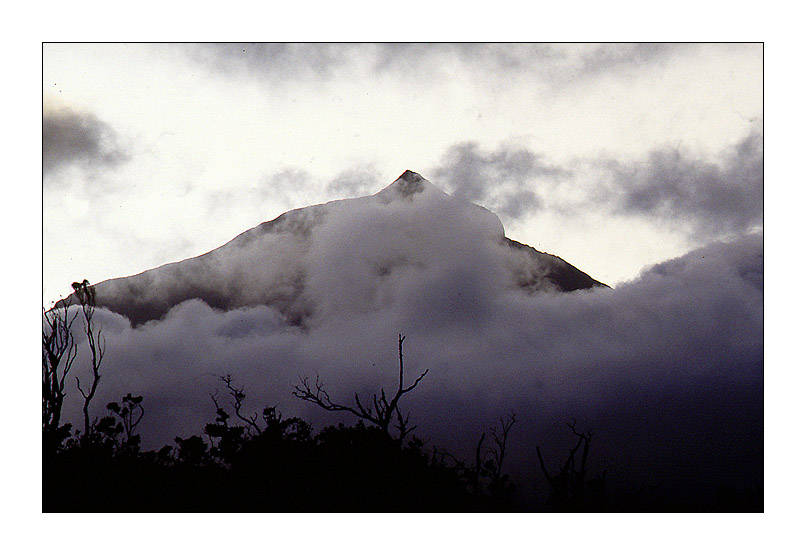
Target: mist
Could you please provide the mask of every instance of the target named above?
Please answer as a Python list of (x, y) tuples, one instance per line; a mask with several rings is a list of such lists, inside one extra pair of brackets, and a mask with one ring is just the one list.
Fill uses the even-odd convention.
[[(126, 317), (101, 307), (94, 317), (107, 342), (93, 414), (102, 415), (105, 404), (129, 392), (144, 396), (145, 415), (139, 430), (146, 448), (158, 448), (179, 436), (199, 435), (216, 410), (209, 396), (223, 389), (217, 377), (230, 373), (247, 395), (245, 407), (252, 414), (271, 404), (285, 415), (302, 417), (317, 428), (337, 422), (356, 422), (350, 415), (328, 413), (291, 395), (303, 377), (319, 377), (334, 400), (349, 404), (356, 392), (364, 399), (396, 383), (398, 334), (405, 334), (404, 355), (407, 382), (428, 368), (430, 374), (401, 402), (420, 438), (461, 458), (470, 458), (477, 439), (511, 411), (517, 415), (505, 467), (529, 499), (542, 491), (535, 448), (539, 443), (547, 461), (559, 463), (573, 443), (566, 422), (595, 433), (590, 464), (627, 492), (648, 486), (659, 496), (688, 498), (711, 495), (717, 483), (743, 488), (762, 485), (763, 357), (763, 267), (761, 234), (741, 235), (646, 269), (636, 280), (611, 288), (529, 294), (513, 285), (510, 272), (518, 257), (499, 242), (504, 232), (495, 214), (430, 187), (411, 198), (392, 198), (388, 189), (366, 201), (324, 205), (326, 216), (295, 234), (296, 243), (280, 243), (275, 234), (233, 272), (243, 304), (216, 308), (196, 298), (175, 303), (161, 318), (134, 326)], [(297, 284), (293, 299), (305, 320), (289, 320), (288, 305), (259, 301), (278, 298), (290, 284)], [(69, 390), (65, 410), (66, 420), (80, 424), (80, 394)], [(73, 373), (88, 372), (87, 347), (81, 344)], [(206, 263), (198, 279), (217, 276)], [(172, 291), (169, 284), (161, 283), (150, 295)], [(232, 283), (217, 284), (227, 292)]]

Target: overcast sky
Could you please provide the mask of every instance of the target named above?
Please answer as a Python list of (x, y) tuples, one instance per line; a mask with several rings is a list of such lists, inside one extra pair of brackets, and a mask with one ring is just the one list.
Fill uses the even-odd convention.
[(762, 46), (758, 44), (525, 44), (45, 44), (43, 50), (43, 191), (44, 305), (70, 292), (69, 283), (86, 278), (93, 282), (127, 275), (209, 251), (247, 229), (296, 207), (377, 192), (409, 168), (445, 191), (493, 210), (502, 220), (508, 237), (560, 256), (600, 281), (615, 285), (636, 277), (641, 269), (715, 241), (762, 229)]

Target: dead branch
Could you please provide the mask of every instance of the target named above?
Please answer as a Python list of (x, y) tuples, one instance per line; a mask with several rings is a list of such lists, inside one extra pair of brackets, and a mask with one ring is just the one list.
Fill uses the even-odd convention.
[(399, 362), (398, 387), (393, 397), (388, 400), (385, 389), (381, 389), (380, 395), (374, 394), (370, 403), (362, 403), (358, 393), (354, 394), (355, 407), (332, 401), (318, 375), (312, 388), (307, 377), (300, 377), (300, 384), (294, 387), (293, 395), (300, 399), (313, 403), (328, 411), (341, 411), (348, 412), (381, 428), (385, 433), (389, 434), (389, 427), (393, 417), (397, 418), (398, 440), (402, 441), (405, 436), (413, 431), (415, 427), (408, 427), (409, 416), (404, 417), (399, 408), (399, 402), (403, 395), (413, 390), (430, 370), (427, 369), (410, 385), (404, 388), (404, 366), (402, 346), (406, 336), (399, 335), (398, 342)]
[[(587, 491), (587, 484), (585, 480), (586, 472), (586, 465), (589, 452), (590, 443), (593, 437), (593, 432), (581, 432), (576, 429), (576, 421), (566, 424), (577, 438), (576, 444), (572, 447), (566, 460), (556, 475), (551, 475), (548, 471), (539, 446), (535, 445), (541, 471), (552, 489), (551, 501), (561, 509), (578, 509), (584, 507)], [(576, 461), (576, 456), (582, 445), (582, 453), (578, 468)], [(600, 479), (604, 487), (604, 472)]]
[(91, 425), (89, 415), (89, 405), (95, 395), (101, 376), (100, 367), (105, 351), (105, 338), (99, 329), (96, 333), (94, 319), (96, 296), (94, 287), (85, 279), (82, 283), (74, 282), (73, 286), (76, 297), (79, 301), (84, 318), (84, 329), (91, 355), (92, 381), (90, 388), (86, 393), (82, 388), (79, 377), (76, 377), (77, 387), (84, 399), (83, 410), (85, 427), (83, 433), (86, 438), (91, 433)]
[[(243, 389), (237, 388), (233, 385), (233, 377), (229, 374), (218, 377), (226, 386), (232, 398), (232, 405), (235, 411), (235, 415), (249, 426), (254, 429), (257, 434), (261, 434), (262, 431), (260, 427), (257, 423), (258, 415), (254, 414), (250, 417), (244, 416), (241, 412), (243, 402), (246, 396), (243, 391)], [(221, 410), (220, 409), (214, 397), (214, 403), (216, 403), (217, 410)]]
[(496, 468), (496, 476), (500, 478), (503, 465), (506, 449), (507, 438), (511, 429), (516, 422), (516, 416), (514, 412), (511, 412), (506, 419), (500, 416), (500, 421), (501, 433), (495, 426), (491, 431), (497, 449), (492, 450), (492, 454)]
[(43, 311), (44, 323), (42, 334), (43, 396), (43, 431), (49, 433), (59, 429), (63, 402), (65, 395), (65, 381), (77, 354), (77, 348), (71, 328), (74, 320), (78, 315), (77, 311), (70, 316), (69, 307), (65, 307), (64, 312), (57, 310)]

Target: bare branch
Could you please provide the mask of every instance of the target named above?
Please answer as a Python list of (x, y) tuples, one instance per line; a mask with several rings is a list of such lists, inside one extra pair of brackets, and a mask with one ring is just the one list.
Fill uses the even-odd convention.
[(87, 392), (82, 389), (78, 377), (76, 377), (77, 386), (84, 400), (83, 408), (84, 418), (84, 438), (89, 435), (92, 429), (89, 414), (89, 405), (95, 395), (101, 377), (100, 366), (105, 353), (105, 338), (100, 330), (96, 332), (93, 319), (95, 311), (96, 298), (95, 289), (86, 278), (82, 283), (74, 282), (72, 285), (76, 296), (79, 301), (84, 318), (84, 329), (91, 355), (92, 384)]
[(398, 407), (395, 408), (396, 413), (397, 423), (397, 428), (399, 432), (399, 439), (402, 439), (416, 429), (418, 425), (414, 425), (410, 427), (407, 427), (410, 417), (408, 413), (405, 418), (402, 413)]
[(233, 400), (232, 405), (235, 411), (236, 416), (255, 430), (259, 435), (262, 431), (257, 422), (258, 415), (256, 414), (248, 418), (241, 414), (241, 409), (246, 396), (243, 392), (243, 389), (236, 388), (232, 383), (234, 378), (229, 374), (218, 377), (226, 386)]
[(536, 445), (536, 449), (542, 473), (549, 483), (552, 483), (552, 477), (550, 476), (541, 453), (539, 445)]
[[(542, 473), (552, 489), (551, 502), (561, 509), (578, 509), (583, 508), (586, 502), (587, 483), (585, 479), (588, 454), (591, 440), (593, 436), (593, 432), (579, 432), (576, 427), (576, 420), (567, 424), (573, 435), (577, 437), (577, 442), (571, 449), (565, 463), (561, 466), (558, 474), (553, 476), (548, 472), (539, 447), (536, 447)], [(576, 467), (575, 457), (582, 445), (583, 449), (579, 468)], [(604, 473), (600, 480), (604, 484)]]
[(318, 375), (315, 382), (315, 390), (311, 389), (307, 378), (302, 378), (301, 381), (302, 386), (296, 386), (293, 395), (300, 399), (314, 403), (327, 411), (348, 411), (361, 419), (365, 419), (374, 422), (371, 414), (366, 412), (362, 406), (360, 412), (351, 407), (331, 402), (330, 397), (320, 381)]
[(43, 377), (43, 432), (50, 433), (57, 431), (60, 427), (61, 413), (65, 392), (65, 381), (77, 354), (77, 348), (72, 331), (72, 324), (78, 315), (78, 311), (71, 313), (69, 307), (62, 309), (53, 309), (46, 312), (43, 308), (42, 353)]
[(355, 407), (333, 402), (317, 376), (313, 389), (307, 377), (300, 377), (300, 384), (294, 387), (293, 395), (300, 399), (313, 403), (328, 411), (346, 411), (381, 428), (385, 433), (389, 434), (389, 427), (393, 418), (397, 419), (397, 428), (399, 432), (398, 440), (402, 441), (405, 436), (413, 431), (416, 427), (408, 427), (408, 414), (405, 419), (399, 408), (399, 403), (402, 396), (415, 388), (430, 370), (426, 369), (409, 387), (404, 388), (404, 376), (403, 353), (402, 348), (405, 336), (399, 335), (399, 362), (398, 387), (393, 397), (388, 399), (385, 388), (381, 388), (380, 395), (373, 395), (372, 404), (363, 404), (360, 399), (358, 393), (354, 393)]
[[(129, 417), (129, 423), (130, 423), (129, 427), (130, 433), (134, 431), (134, 428), (138, 425), (145, 413), (144, 409), (140, 403), (138, 403), (133, 407)], [(134, 412), (135, 409), (139, 409), (140, 413), (138, 417), (133, 420)]]
[(426, 375), (429, 371), (429, 369), (426, 369), (415, 381), (412, 385), (407, 388), (403, 389), (400, 394), (406, 393), (414, 389), (417, 385)]
[(501, 417), (500, 418), (501, 433), (500, 434), (495, 426), (491, 431), (495, 443), (497, 447), (493, 452), (494, 461), (496, 465), (496, 470), (497, 476), (501, 476), (502, 467), (506, 451), (507, 438), (511, 429), (516, 422), (516, 416), (514, 412), (511, 412), (507, 418)]

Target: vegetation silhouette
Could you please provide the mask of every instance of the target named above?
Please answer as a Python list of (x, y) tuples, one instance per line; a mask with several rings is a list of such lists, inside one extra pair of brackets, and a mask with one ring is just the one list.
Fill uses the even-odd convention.
[(84, 317), (84, 330), (91, 356), (92, 381), (86, 393), (81, 386), (80, 378), (76, 376), (77, 388), (84, 400), (83, 406), (84, 424), (84, 437), (88, 437), (93, 433), (89, 413), (89, 406), (96, 393), (101, 376), (100, 367), (105, 351), (105, 341), (101, 330), (97, 329), (93, 319), (95, 312), (96, 301), (95, 288), (85, 278), (82, 283), (73, 283), (72, 287), (79, 302), (80, 309)]
[(459, 474), (425, 455), (422, 442), (415, 438), (403, 445), (376, 426), (328, 426), (314, 436), (310, 425), (297, 417), (285, 418), (271, 406), (264, 409), (261, 420), (249, 426), (233, 424), (227, 411), (217, 404), (215, 421), (205, 426), (205, 437), (175, 438), (175, 444), (152, 453), (139, 450), (139, 436), (126, 431), (127, 415), (123, 410), (141, 398), (127, 395), (122, 404), (109, 403), (110, 415), (99, 420), (92, 435), (68, 442), (55, 453), (45, 454), (43, 484), (43, 511), (85, 511), (100, 512), (177, 511), (188, 512), (211, 511), (267, 512), (324, 511), (464, 511), (468, 506), (469, 493)]
[(43, 310), (43, 332), (42, 354), (43, 376), (42, 408), (43, 414), (43, 441), (46, 451), (55, 451), (70, 435), (71, 424), (61, 424), (61, 412), (65, 396), (66, 380), (77, 354), (77, 344), (71, 328), (79, 313), (83, 315), (83, 324), (91, 359), (92, 383), (86, 391), (82, 388), (80, 378), (75, 376), (77, 390), (84, 399), (82, 410), (84, 417), (83, 437), (88, 438), (94, 433), (89, 414), (89, 406), (95, 395), (101, 377), (100, 367), (105, 351), (105, 343), (102, 331), (98, 329), (93, 319), (96, 303), (95, 288), (85, 279), (80, 283), (75, 281), (72, 285), (79, 307), (71, 316), (70, 305), (64, 305), (63, 311), (55, 308), (48, 311)]
[[(359, 418), (357, 425), (336, 424), (315, 432), (309, 423), (297, 417), (284, 418), (275, 406), (266, 406), (259, 415), (245, 413), (245, 393), (230, 373), (219, 377), (225, 395), (210, 394), (216, 414), (199, 435), (175, 438), (174, 443), (152, 451), (143, 450), (137, 428), (146, 415), (146, 399), (129, 393), (106, 405), (107, 414), (91, 420), (89, 409), (101, 377), (100, 364), (106, 351), (102, 332), (93, 319), (95, 304), (94, 288), (86, 281), (73, 284), (80, 304), (74, 312), (70, 306), (43, 312), (43, 512), (506, 512), (542, 509), (550, 511), (762, 511), (762, 486), (740, 492), (731, 485), (718, 484), (711, 505), (685, 506), (649, 501), (643, 495), (657, 485), (643, 486), (615, 503), (606, 496), (605, 472), (592, 478), (587, 468), (593, 432), (579, 432), (575, 421), (567, 425), (577, 440), (557, 472), (550, 472), (537, 445), (538, 467), (550, 489), (545, 506), (522, 507), (514, 501), (517, 488), (504, 467), (510, 433), (518, 420), (512, 411), (478, 438), (470, 463), (434, 446), (428, 451), (425, 442), (412, 433), (416, 428), (401, 408), (401, 401), (427, 376), (428, 368), (408, 386), (404, 386), (403, 335), (398, 336), (398, 378), (396, 391), (389, 397), (384, 389), (364, 403), (356, 393), (352, 406), (333, 401), (317, 376), (313, 388), (305, 377), (292, 394), (327, 411), (347, 413)], [(84, 388), (76, 375), (76, 388), (82, 397), (83, 430), (72, 430), (71, 423), (62, 423), (62, 410), (77, 350), (71, 326), (81, 314), (90, 355), (91, 383)]]
[[(570, 450), (567, 458), (556, 474), (550, 474), (541, 453), (540, 446), (536, 444), (536, 449), (541, 471), (551, 489), (548, 499), (548, 504), (556, 511), (572, 511), (577, 512), (598, 509), (602, 509), (604, 505), (605, 483), (605, 471), (593, 479), (587, 479), (587, 472), (586, 468), (593, 432), (579, 432), (576, 428), (576, 421), (567, 424), (573, 435), (577, 437), (577, 442)], [(579, 461), (575, 458), (582, 445), (582, 451)]]
[(61, 424), (61, 415), (66, 386), (65, 382), (77, 354), (77, 347), (70, 327), (79, 313), (75, 312), (71, 315), (68, 307), (63, 311), (43, 311), (42, 351), (43, 385), (42, 417), (43, 437), (43, 447), (46, 452), (53, 451), (65, 441), (70, 434), (71, 424)]

